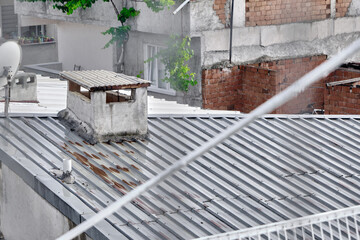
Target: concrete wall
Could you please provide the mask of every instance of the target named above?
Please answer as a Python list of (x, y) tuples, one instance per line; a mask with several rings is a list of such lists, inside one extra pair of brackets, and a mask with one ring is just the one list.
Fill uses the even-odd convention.
[(350, 16), (359, 16), (360, 14), (360, 1), (352, 1), (348, 9), (347, 15)]
[(189, 21), (189, 5), (186, 6), (174, 16), (173, 12), (179, 4), (173, 6), (169, 9), (165, 9), (158, 13), (153, 12), (150, 8), (148, 8), (144, 2), (136, 2), (135, 9), (140, 10), (140, 14), (136, 18), (132, 30), (138, 31), (146, 33), (165, 34), (169, 35), (174, 34), (182, 35), (180, 34), (188, 35), (190, 30)]
[(0, 228), (6, 240), (17, 240), (40, 239), (54, 239), (70, 229), (71, 224), (67, 218), (62, 215), (59, 211), (50, 205), (47, 201), (42, 198), (19, 177), (6, 166), (2, 163), (1, 174), (2, 181), (1, 184), (2, 189), (1, 194), (1, 209), (0, 214), (1, 224)]
[[(360, 17), (347, 17), (306, 23), (295, 23), (279, 25), (235, 28), (233, 34), (233, 62), (237, 64), (251, 62), (256, 62), (264, 60), (281, 59), (292, 57), (296, 57), (325, 54), (331, 57), (360, 36)], [(206, 68), (218, 63), (229, 59), (229, 28), (220, 30), (202, 31), (200, 34), (202, 39), (202, 61), (201, 65)], [(355, 56), (347, 61), (360, 61), (360, 53)], [(199, 33), (194, 33), (196, 37)]]
[(57, 41), (58, 45), (58, 49), (59, 61), (63, 63), (63, 70), (73, 70), (75, 64), (80, 65), (82, 70), (97, 70), (101, 69), (106, 70), (113, 70), (114, 60), (114, 51), (112, 46), (106, 49), (102, 49), (110, 39), (109, 35), (105, 36), (100, 34), (109, 28), (95, 25), (62, 22), (58, 24), (58, 37)]
[[(109, 26), (117, 24), (117, 21), (115, 13), (110, 3), (106, 3), (102, 1), (98, 1), (90, 8), (86, 10), (81, 9), (77, 10), (72, 14), (68, 15), (56, 9), (53, 9), (53, 3), (48, 1), (44, 2), (23, 2), (15, 1), (15, 9), (16, 13), (23, 15), (46, 19), (57, 20), (78, 23), (92, 24), (96, 23), (98, 25), (105, 26)], [(121, 7), (120, 0), (113, 0), (117, 5)]]
[(135, 101), (115, 102), (105, 104), (106, 100), (106, 92), (91, 92), (91, 102), (93, 114), (92, 121), (93, 119), (92, 126), (97, 133), (101, 135), (143, 135), (147, 134), (147, 92), (146, 88), (136, 88)]
[(40, 63), (57, 62), (58, 60), (57, 42), (50, 42), (49, 43), (45, 43), (37, 44), (39, 43), (23, 45), (21, 46), (22, 50), (22, 60), (21, 64), (22, 66), (27, 65), (38, 64)]
[(137, 88), (135, 94), (135, 100), (119, 102), (114, 102), (106, 103), (106, 92), (101, 91), (91, 92), (91, 96), (90, 99), (77, 92), (68, 92), (67, 107), (79, 120), (88, 124), (95, 133), (85, 133), (88, 134), (93, 134), (94, 138), (98, 140), (98, 141), (107, 140), (118, 135), (123, 136), (139, 136), (147, 134), (147, 117), (148, 113), (147, 100), (147, 92), (146, 88)]
[(1, 0), (0, 3), (0, 38), (4, 37), (2, 35), (2, 18), (1, 7), (4, 6), (13, 5), (14, 3), (14, 1), (12, 0)]

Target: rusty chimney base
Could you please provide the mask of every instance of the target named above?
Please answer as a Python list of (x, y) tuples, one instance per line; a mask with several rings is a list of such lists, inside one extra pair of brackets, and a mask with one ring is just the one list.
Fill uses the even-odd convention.
[(68, 109), (64, 109), (58, 113), (58, 117), (60, 121), (70, 129), (70, 130), (75, 132), (86, 141), (91, 144), (95, 144), (99, 142), (105, 142), (112, 141), (117, 142), (126, 141), (130, 141), (135, 139), (140, 140), (145, 139), (148, 135), (148, 133), (142, 133), (128, 134), (124, 132), (117, 134), (100, 134), (95, 131), (90, 125), (83, 121), (78, 118), (72, 111)]

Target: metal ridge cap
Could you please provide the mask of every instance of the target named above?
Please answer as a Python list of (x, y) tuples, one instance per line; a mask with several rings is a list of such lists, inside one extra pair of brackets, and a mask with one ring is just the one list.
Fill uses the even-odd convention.
[[(9, 117), (57, 117), (57, 114), (53, 113), (9, 113)], [(0, 118), (5, 118), (5, 116), (3, 112), (0, 113)]]
[[(222, 113), (218, 113), (200, 113), (199, 114), (193, 113), (174, 113), (170, 114), (158, 113), (149, 113), (147, 118), (173, 118), (171, 117), (178, 118), (197, 118), (195, 117), (203, 118), (216, 117), (214, 118), (222, 117), (226, 118), (243, 117), (247, 115), (246, 113), (232, 113), (226, 114)], [(312, 118), (321, 119), (360, 119), (360, 115), (338, 115), (334, 114), (328, 115), (313, 115), (291, 114), (267, 114), (260, 117), (263, 118), (274, 118), (307, 119), (314, 119)], [(50, 117), (57, 118), (57, 113), (9, 113), (9, 117)], [(3, 113), (0, 113), (0, 119), (5, 117)]]

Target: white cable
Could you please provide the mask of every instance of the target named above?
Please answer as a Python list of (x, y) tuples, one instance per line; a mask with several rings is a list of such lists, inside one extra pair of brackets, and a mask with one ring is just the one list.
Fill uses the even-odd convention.
[(249, 124), (261, 115), (271, 112), (302, 92), (309, 86), (319, 80), (325, 77), (333, 71), (349, 57), (351, 56), (360, 49), (360, 39), (358, 39), (345, 49), (329, 60), (323, 63), (315, 69), (305, 75), (286, 89), (258, 107), (238, 122), (230, 126), (221, 133), (219, 134), (172, 165), (170, 167), (128, 193), (127, 194), (93, 216), (86, 221), (77, 226), (57, 239), (58, 240), (70, 240), (76, 237), (90, 228), (100, 221), (112, 214), (120, 208), (131, 201), (136, 198), (149, 189), (157, 185), (167, 177), (196, 159), (235, 133)]
[(173, 13), (174, 15), (184, 7), (190, 0), (185, 0)]

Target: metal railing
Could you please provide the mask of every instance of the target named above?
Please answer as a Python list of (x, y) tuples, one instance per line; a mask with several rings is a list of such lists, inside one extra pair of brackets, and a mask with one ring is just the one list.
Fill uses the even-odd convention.
[(337, 240), (360, 240), (360, 205), (348, 208), (327, 212), (285, 221), (245, 229), (221, 234), (198, 238), (195, 240), (225, 240), (258, 239), (280, 239), (284, 240), (293, 239), (304, 239), (322, 240), (326, 239)]

